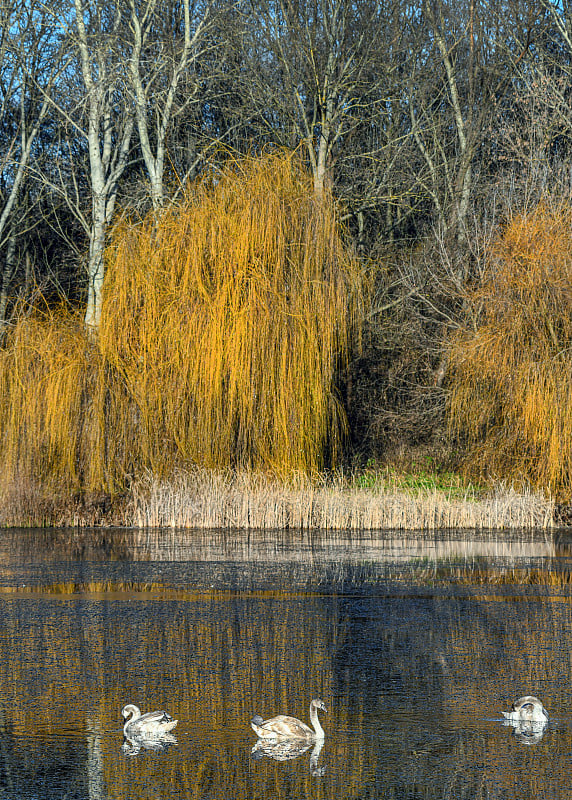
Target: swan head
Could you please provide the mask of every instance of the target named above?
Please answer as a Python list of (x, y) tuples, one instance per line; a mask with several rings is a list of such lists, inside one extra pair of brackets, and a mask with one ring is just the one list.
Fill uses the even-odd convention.
[(138, 707), (133, 704), (128, 704), (123, 707), (121, 713), (125, 721), (130, 717), (134, 716), (137, 717), (140, 715), (140, 711)]
[(311, 707), (322, 711), (327, 713), (327, 709), (324, 703), (321, 699), (313, 699), (311, 702)]

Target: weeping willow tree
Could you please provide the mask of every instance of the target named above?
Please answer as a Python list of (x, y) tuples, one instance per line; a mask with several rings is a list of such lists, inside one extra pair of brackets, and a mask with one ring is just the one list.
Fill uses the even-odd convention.
[(117, 488), (145, 469), (164, 476), (176, 465), (195, 464), (211, 468), (245, 467), (284, 473), (295, 471), (310, 473), (336, 462), (340, 455), (346, 426), (345, 412), (335, 391), (336, 378), (357, 342), (367, 289), (361, 268), (342, 243), (332, 197), (315, 198), (311, 181), (294, 155), (282, 154), (234, 162), (189, 187), (184, 202), (138, 221), (124, 221), (115, 227), (105, 257), (106, 275), (100, 327), (96, 339), (87, 334), (78, 315), (54, 314), (23, 316), (13, 330), (0, 357), (0, 442), (12, 475), (22, 470), (44, 480), (55, 477), (75, 488)]
[(239, 466), (311, 471), (338, 457), (346, 420), (334, 387), (336, 372), (346, 361), (358, 329), (365, 292), (360, 267), (349, 255), (341, 239), (331, 198), (316, 201), (310, 180), (295, 157), (283, 154), (231, 163), (221, 174), (211, 175), (189, 189), (184, 203), (163, 213), (159, 219), (152, 214), (139, 225), (118, 226), (107, 259), (100, 342), (103, 356), (123, 378), (136, 409), (140, 459), (155, 471), (164, 469), (166, 452), (209, 467)]
[(557, 498), (569, 500), (572, 495), (572, 210), (566, 205), (552, 206), (543, 202), (531, 213), (516, 215), (497, 239), (485, 280), (468, 295), (467, 300), (480, 322), (475, 329), (461, 333), (452, 341), (449, 410), (452, 428), (468, 445), (468, 467), (504, 479), (520, 480), (550, 492)]

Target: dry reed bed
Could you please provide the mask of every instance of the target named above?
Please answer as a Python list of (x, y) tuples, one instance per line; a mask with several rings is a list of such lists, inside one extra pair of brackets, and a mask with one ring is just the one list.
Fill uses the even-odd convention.
[(467, 528), (486, 529), (526, 529), (551, 527), (554, 523), (554, 504), (537, 493), (520, 493), (499, 488), (494, 495), (480, 500), (452, 497), (438, 491), (415, 494), (401, 492), (394, 489), (361, 489), (334, 482), (330, 485), (315, 486), (302, 479), (298, 485), (290, 485), (264, 476), (247, 473), (221, 473), (198, 470), (193, 472), (181, 472), (167, 482), (149, 476), (134, 486), (129, 524), (141, 527), (170, 527), (191, 528), (372, 530), (378, 529), (428, 530)]

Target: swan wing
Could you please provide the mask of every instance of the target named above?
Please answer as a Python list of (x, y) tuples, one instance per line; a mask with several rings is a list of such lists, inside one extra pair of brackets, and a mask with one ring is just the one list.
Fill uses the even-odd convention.
[(125, 728), (125, 732), (138, 732), (144, 735), (156, 735), (160, 733), (165, 733), (176, 727), (178, 721), (173, 719), (166, 711), (153, 711), (145, 714), (133, 721), (127, 724)]
[(162, 711), (154, 711), (143, 714), (137, 721), (142, 724), (150, 724), (165, 723), (172, 722), (173, 718), (165, 711), (161, 710)]

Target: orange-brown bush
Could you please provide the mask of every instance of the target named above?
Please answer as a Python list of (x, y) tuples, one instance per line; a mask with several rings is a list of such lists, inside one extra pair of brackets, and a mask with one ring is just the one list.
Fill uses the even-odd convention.
[(468, 443), (468, 467), (490, 474), (523, 482), (550, 492), (555, 498), (569, 500), (572, 494), (572, 211), (568, 205), (542, 203), (533, 212), (514, 216), (499, 236), (484, 281), (468, 294), (467, 301), (481, 320), (476, 328), (457, 335), (452, 342), (449, 410), (452, 429)]
[(131, 476), (148, 469), (159, 476), (184, 463), (220, 468), (238, 466), (282, 472), (312, 472), (338, 459), (346, 421), (333, 383), (358, 336), (366, 289), (361, 270), (342, 242), (331, 196), (318, 201), (296, 156), (282, 154), (232, 163), (189, 188), (183, 203), (137, 222), (117, 224), (106, 254), (106, 276), (100, 327), (96, 338), (89, 338), (79, 318), (65, 313), (22, 316), (13, 329), (0, 356), (0, 442), (5, 475), (32, 474), (41, 481), (57, 480), (70, 488), (117, 490)]

